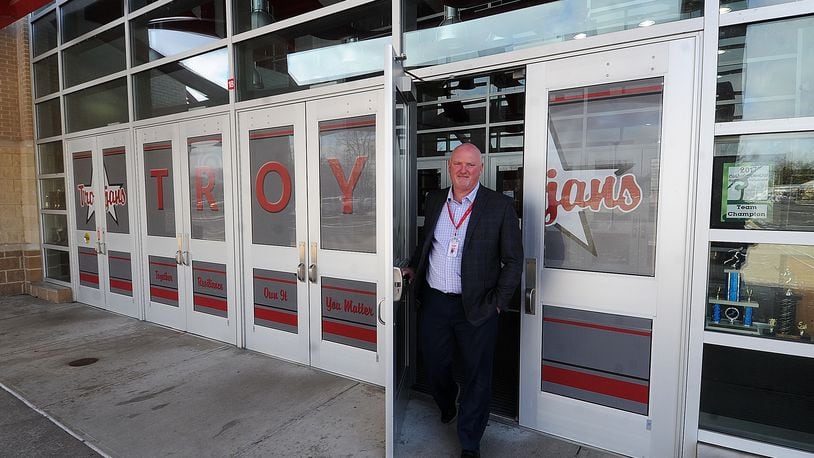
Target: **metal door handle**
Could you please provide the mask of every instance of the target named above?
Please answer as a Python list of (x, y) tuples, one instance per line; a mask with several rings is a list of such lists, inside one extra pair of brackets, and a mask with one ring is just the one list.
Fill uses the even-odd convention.
[(382, 306), (385, 301), (385, 299), (383, 299), (379, 301), (377, 308), (377, 316), (378, 322), (382, 325), (386, 325), (385, 321), (382, 318)]
[(299, 263), (297, 269), (297, 277), (298, 281), (303, 282), (305, 281), (305, 242), (300, 242), (298, 245), (299, 259)]
[(394, 288), (393, 301), (396, 302), (400, 301), (402, 297), (404, 283), (401, 268), (397, 267), (394, 267), (393, 270)]
[(182, 252), (180, 249), (176, 251), (176, 253), (175, 260), (177, 265), (183, 265)]
[(312, 242), (310, 246), (311, 249), (310, 252), (311, 263), (308, 269), (308, 273), (309, 281), (313, 283), (317, 283), (317, 242)]
[(525, 295), (525, 314), (535, 315), (535, 304), (536, 288), (526, 288)]

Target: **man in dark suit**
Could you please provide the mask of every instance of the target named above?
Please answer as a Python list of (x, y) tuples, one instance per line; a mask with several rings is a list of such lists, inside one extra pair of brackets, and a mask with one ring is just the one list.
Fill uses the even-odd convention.
[[(521, 278), (523, 251), (518, 219), (511, 199), (478, 184), (483, 168), (480, 149), (470, 143), (465, 143), (454, 149), (447, 165), (452, 184), (451, 188), (429, 193), (426, 200), (425, 234), (404, 274), (409, 279), (414, 279), (416, 296), (421, 304), (419, 323), (419, 341), (434, 399), (441, 411), (441, 421), (448, 424), (458, 416), (457, 429), (463, 456), (479, 456), (480, 442), (489, 417), (493, 360), (497, 334), (498, 314), (505, 310)], [(464, 375), (463, 385), (459, 388), (453, 378), (452, 359), (457, 346)], [(460, 406), (455, 405), (460, 390)]]

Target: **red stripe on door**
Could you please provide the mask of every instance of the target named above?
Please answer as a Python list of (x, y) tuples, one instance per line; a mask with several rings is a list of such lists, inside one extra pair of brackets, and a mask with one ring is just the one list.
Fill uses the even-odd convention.
[(376, 343), (376, 329), (368, 329), (346, 324), (333, 322), (322, 320), (322, 326), (323, 332), (336, 335), (372, 343)]
[(270, 132), (266, 132), (250, 133), (249, 137), (251, 140), (278, 137), (289, 136), (294, 134), (294, 129), (286, 129), (282, 130)]
[(661, 85), (654, 85), (635, 88), (616, 89), (583, 94), (579, 94), (564, 96), (550, 98), (550, 103), (558, 103), (604, 97), (605, 97), (640, 94), (645, 93), (658, 93), (662, 92), (663, 88)]
[(548, 317), (543, 319), (546, 322), (556, 323), (596, 329), (607, 331), (630, 334), (648, 337), (652, 335), (652, 331), (645, 331), (622, 328), (583, 322), (561, 319)]
[(361, 127), (374, 126), (375, 124), (375, 119), (369, 119), (371, 120), (350, 121), (346, 122), (342, 122), (331, 124), (325, 123), (320, 125), (319, 128), (320, 132), (332, 130)]
[(641, 385), (598, 375), (585, 373), (557, 367), (550, 366), (543, 364), (542, 369), (542, 381), (548, 382), (592, 392), (615, 397), (645, 404), (648, 404), (649, 396), (649, 389), (648, 385)]
[(224, 299), (215, 298), (198, 295), (194, 295), (194, 305), (196, 305), (227, 312), (227, 301)]
[(373, 291), (369, 291), (342, 287), (326, 285), (323, 284), (322, 288), (327, 289), (353, 293), (367, 295), (375, 296), (377, 292)]
[(151, 286), (150, 291), (151, 296), (153, 296), (165, 299), (176, 301), (178, 300), (178, 292), (171, 290), (167, 290)]
[(80, 280), (98, 285), (99, 283), (99, 279), (98, 275), (89, 273), (80, 272)]
[(292, 326), (297, 326), (298, 322), (297, 314), (292, 312), (288, 313), (256, 307), (254, 308), (255, 318), (261, 319)]
[(112, 277), (110, 280), (110, 287), (125, 291), (132, 292), (132, 284), (130, 281), (114, 279)]
[(279, 279), (268, 277), (261, 276), (257, 275), (254, 275), (254, 279), (267, 281), (274, 282), (289, 284), (295, 284), (298, 283), (294, 280), (289, 280)]

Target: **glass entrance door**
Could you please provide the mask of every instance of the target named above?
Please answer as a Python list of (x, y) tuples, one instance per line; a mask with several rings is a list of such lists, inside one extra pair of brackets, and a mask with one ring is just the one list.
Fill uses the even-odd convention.
[(243, 162), (243, 210), (252, 223), (243, 225), (244, 249), (247, 271), (243, 286), (252, 305), (245, 308), (246, 345), (252, 349), (379, 385), (385, 385), (385, 346), (382, 307), (386, 298), (385, 281), (386, 240), (383, 233), (390, 228), (391, 217), (381, 200), (393, 198), (384, 190), (393, 169), (384, 170), (385, 142), (392, 138), (384, 131), (381, 90), (279, 107), (241, 112), (239, 119), (241, 154), (249, 159)]
[(237, 337), (233, 225), (231, 155), (228, 116), (217, 116), (140, 129), (136, 135), (141, 157), (141, 184), (145, 198), (141, 206), (143, 224), (143, 270), (146, 274), (142, 285), (146, 300), (146, 320), (234, 344)]
[(524, 238), (526, 254), (526, 303), (522, 318), (520, 424), (563, 437), (630, 456), (672, 456), (678, 454), (682, 406), (680, 390), (686, 361), (682, 360), (687, 323), (687, 276), (691, 159), (694, 153), (692, 122), (694, 40), (687, 39), (530, 65), (527, 70), (527, 131), (524, 171), (529, 176), (540, 176), (545, 180), (524, 180)]
[(136, 262), (134, 254), (134, 239), (132, 235), (133, 217), (130, 202), (130, 186), (133, 182), (128, 134), (124, 131), (95, 136), (69, 140), (67, 146), (71, 161), (71, 187), (73, 195), (74, 217), (74, 238), (75, 256), (78, 273), (78, 284), (75, 289), (77, 300), (132, 317), (141, 317), (141, 311), (134, 297), (134, 266)]

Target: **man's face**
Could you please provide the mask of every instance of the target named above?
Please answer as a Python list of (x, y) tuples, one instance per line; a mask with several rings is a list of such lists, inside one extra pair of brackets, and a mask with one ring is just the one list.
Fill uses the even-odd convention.
[(452, 182), (453, 190), (455, 191), (468, 193), (476, 186), (479, 180), (483, 167), (479, 150), (471, 145), (467, 144), (454, 150), (448, 164), (449, 175)]

